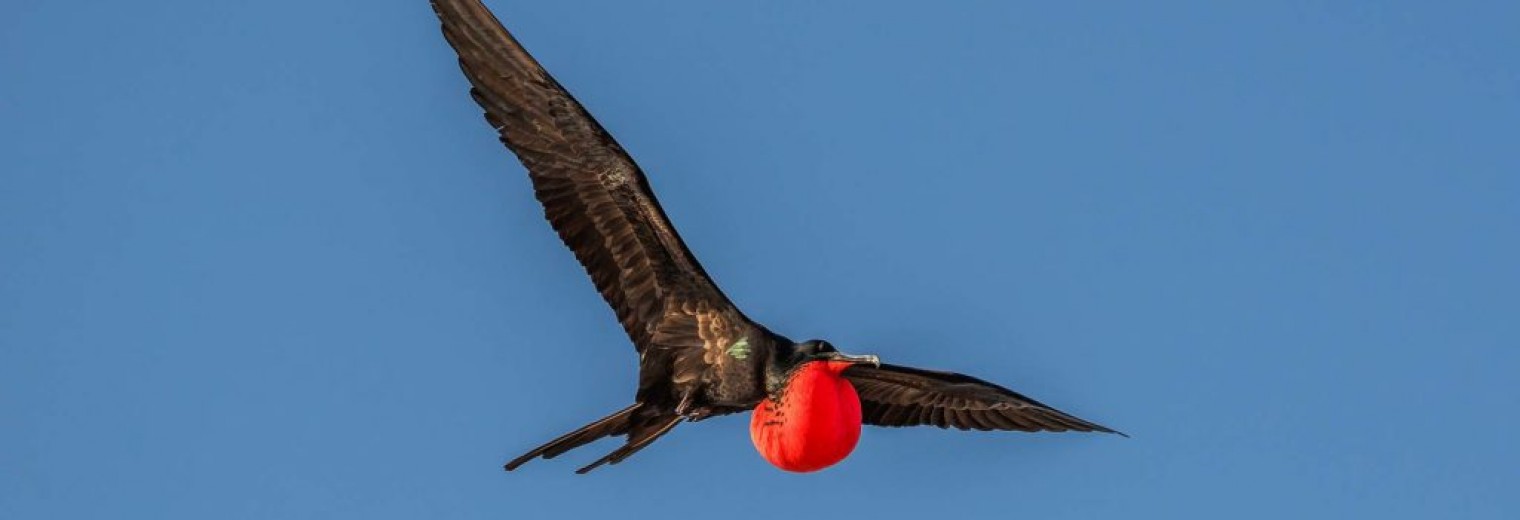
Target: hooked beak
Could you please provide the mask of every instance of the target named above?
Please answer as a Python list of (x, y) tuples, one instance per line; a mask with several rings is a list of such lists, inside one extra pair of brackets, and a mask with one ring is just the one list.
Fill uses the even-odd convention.
[(875, 355), (852, 355), (835, 352), (830, 354), (830, 360), (842, 361), (854, 364), (869, 364), (876, 368), (880, 368), (881, 363), (879, 357)]

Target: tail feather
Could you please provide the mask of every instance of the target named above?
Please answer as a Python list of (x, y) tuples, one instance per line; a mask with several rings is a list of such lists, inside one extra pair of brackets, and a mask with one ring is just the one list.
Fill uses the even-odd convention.
[(636, 403), (628, 407), (569, 433), (565, 434), (510, 461), (503, 466), (506, 471), (511, 471), (525, 463), (541, 456), (547, 460), (566, 452), (604, 437), (628, 433), (632, 424), (631, 418), (643, 404)]
[(670, 431), (684, 419), (678, 415), (664, 415), (650, 418), (629, 434), (629, 438), (626, 444), (594, 462), (577, 470), (576, 474), (584, 474), (604, 464), (616, 464), (636, 453)]

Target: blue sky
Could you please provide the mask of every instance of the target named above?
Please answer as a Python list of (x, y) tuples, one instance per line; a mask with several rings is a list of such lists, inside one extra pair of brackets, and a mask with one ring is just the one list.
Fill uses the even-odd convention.
[(582, 272), (543, 221), (524, 174), (481, 119), (425, 1), (16, 1), (0, 20), (0, 443), (0, 518), (523, 518), (723, 514), (733, 519), (801, 516), (1045, 518), (1516, 518), (1520, 472), (1520, 296), (1520, 66), (1515, 3), (1150, 2), (1130, 5), (1008, 2), (608, 2), (488, 2), (521, 39), (637, 157), (684, 237), (720, 284), (753, 317), (794, 338), (819, 337), (893, 362), (969, 372), (1132, 434), (1133, 438), (868, 429), (852, 458), (818, 475), (775, 471), (751, 449), (743, 416), (685, 426), (627, 463), (578, 478), (571, 470), (616, 446), (608, 442), (504, 474), (503, 460), (628, 403), (634, 386), (634, 352)]

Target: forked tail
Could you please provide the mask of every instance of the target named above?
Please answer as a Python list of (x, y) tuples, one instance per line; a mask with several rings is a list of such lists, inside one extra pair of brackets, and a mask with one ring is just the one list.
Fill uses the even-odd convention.
[(539, 457), (550, 459), (576, 448), (608, 436), (627, 435), (628, 439), (624, 445), (593, 463), (578, 470), (581, 475), (606, 463), (615, 464), (629, 457), (668, 432), (681, 421), (681, 416), (675, 415), (640, 413), (643, 403), (636, 403), (615, 413), (561, 436), (506, 463), (504, 469), (510, 472), (528, 461)]

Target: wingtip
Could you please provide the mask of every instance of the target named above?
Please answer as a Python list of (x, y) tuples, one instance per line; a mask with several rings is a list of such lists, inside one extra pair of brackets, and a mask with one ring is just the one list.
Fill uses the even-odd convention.
[(1099, 425), (1092, 425), (1095, 426), (1094, 431), (1103, 433), (1114, 434), (1126, 438), (1130, 438), (1131, 436), (1123, 432), (1103, 426)]
[(526, 463), (538, 457), (539, 453), (530, 453), (531, 456), (527, 455), (512, 460), (504, 464), (503, 469), (508, 472), (514, 471)]

